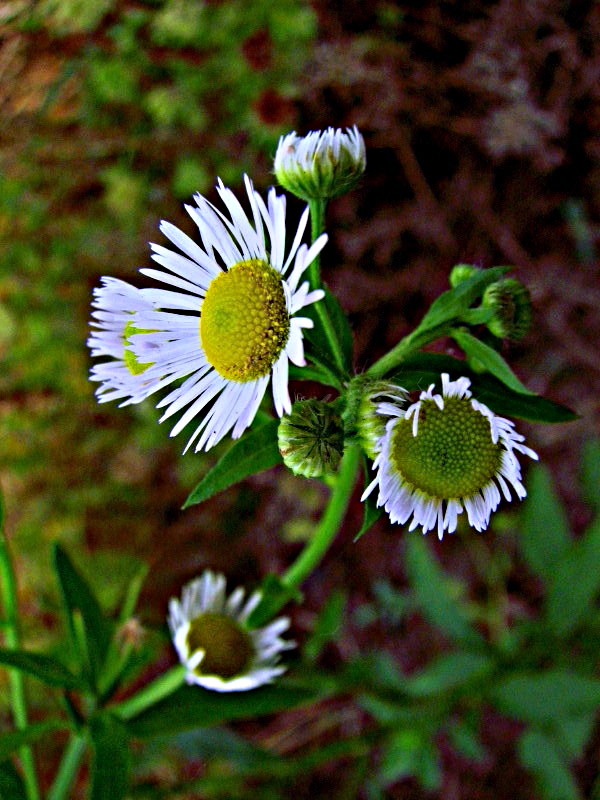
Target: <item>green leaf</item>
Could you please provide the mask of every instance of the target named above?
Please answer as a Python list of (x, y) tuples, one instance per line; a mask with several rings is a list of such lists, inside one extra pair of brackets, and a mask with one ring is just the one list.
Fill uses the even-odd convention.
[(334, 590), (329, 596), (321, 608), (312, 632), (304, 645), (304, 654), (309, 661), (315, 661), (327, 643), (335, 638), (339, 633), (342, 626), (347, 599), (347, 593), (341, 590)]
[(571, 543), (571, 538), (565, 511), (558, 499), (548, 469), (543, 465), (536, 465), (529, 471), (527, 485), (528, 495), (523, 504), (520, 515), (521, 525), (521, 534), (519, 538), (519, 545), (528, 567), (547, 583), (553, 578), (556, 564)]
[(412, 728), (393, 731), (384, 748), (380, 768), (380, 777), (385, 785), (389, 785), (405, 777), (414, 776), (427, 791), (434, 791), (439, 788), (441, 780), (441, 771), (437, 751), (429, 735)]
[(0, 763), (0, 800), (28, 800), (26, 788), (20, 775), (11, 761), (9, 760)]
[(426, 541), (423, 537), (413, 534), (406, 537), (406, 555), (405, 562), (407, 574), (420, 609), (427, 620), (438, 628), (454, 642), (479, 646), (483, 640), (470, 624), (467, 612), (452, 590), (452, 583), (445, 574), (430, 551)]
[(554, 669), (543, 672), (513, 674), (490, 689), (490, 697), (501, 712), (526, 722), (538, 724), (573, 717), (577, 717), (596, 710), (600, 705), (600, 680), (588, 677), (567, 669)]
[(0, 648), (0, 664), (20, 670), (38, 679), (48, 685), (68, 689), (80, 690), (86, 688), (86, 683), (79, 677), (75, 675), (57, 659), (44, 654), (31, 652), (23, 650), (16, 650)]
[(586, 440), (583, 446), (581, 461), (581, 479), (585, 500), (593, 509), (600, 510), (600, 440), (596, 438)]
[(50, 731), (63, 730), (67, 728), (65, 722), (61, 721), (47, 721), (42, 723), (32, 724), (23, 729), (0, 734), (0, 763), (6, 759), (14, 752), (24, 745), (30, 744), (43, 736)]
[(221, 693), (207, 690), (197, 686), (185, 686), (175, 692), (168, 697), (127, 722), (127, 726), (131, 735), (142, 738), (165, 734), (171, 734), (241, 719), (249, 719), (290, 709), (316, 701), (321, 696), (315, 690), (281, 681), (275, 684), (244, 692)]
[(589, 612), (600, 590), (600, 516), (579, 539), (574, 541), (556, 564), (546, 599), (546, 617), (548, 625), (555, 635), (562, 637), (568, 636), (579, 627)]
[(277, 443), (277, 431), (279, 423), (279, 419), (273, 419), (255, 429), (250, 430), (234, 443), (218, 462), (214, 465), (193, 490), (183, 505), (184, 509), (192, 505), (200, 503), (232, 485), (256, 473), (273, 467), (283, 462)]
[(122, 800), (127, 793), (130, 762), (129, 747), (129, 738), (127, 729), (123, 722), (108, 713), (102, 713), (92, 718), (90, 725), (90, 732), (93, 749), (93, 755), (91, 793), (90, 800)]
[(260, 602), (251, 613), (247, 621), (249, 627), (259, 627), (269, 622), (278, 611), (288, 602), (292, 600), (298, 602), (302, 602), (302, 594), (297, 588), (288, 586), (281, 581), (279, 577), (273, 574), (267, 574), (261, 584), (260, 589), (262, 596)]
[(564, 761), (554, 741), (542, 732), (534, 730), (528, 730), (522, 734), (519, 740), (518, 747), (519, 756), (522, 763), (535, 777), (546, 800), (580, 800), (581, 796), (566, 763)]
[(427, 353), (419, 353), (406, 359), (402, 366), (390, 379), (409, 391), (426, 389), (432, 383), (439, 383), (439, 378), (442, 372), (447, 372), (452, 380), (463, 376), (471, 379), (473, 394), (477, 400), (487, 405), (491, 410), (500, 415), (525, 419), (530, 421), (555, 423), (568, 422), (577, 419), (577, 415), (569, 409), (537, 395), (528, 395), (512, 390), (492, 375), (475, 373), (465, 362), (446, 355)]
[(533, 395), (521, 382), (513, 372), (507, 363), (498, 352), (465, 330), (455, 329), (449, 333), (465, 353), (469, 361), (473, 359), (499, 380), (515, 392)]
[(92, 682), (95, 683), (99, 668), (105, 658), (111, 639), (111, 627), (108, 620), (103, 615), (98, 602), (89, 584), (76, 569), (67, 553), (58, 543), (54, 545), (54, 562), (60, 585), (62, 598), (72, 639), (77, 652), (80, 642), (80, 629), (78, 625), (78, 617), (82, 620), (84, 636)]
[(487, 752), (481, 743), (477, 734), (473, 728), (464, 720), (457, 719), (451, 721), (447, 727), (447, 731), (451, 742), (456, 751), (468, 759), (478, 763), (483, 761), (487, 756)]
[(558, 745), (568, 761), (572, 761), (581, 758), (584, 750), (592, 735), (597, 719), (597, 712), (591, 711), (581, 716), (561, 719), (556, 721), (554, 725), (554, 736)]
[(448, 290), (439, 296), (431, 305), (428, 311), (417, 328), (416, 332), (422, 332), (432, 329), (459, 317), (481, 296), (488, 285), (500, 279), (511, 268), (505, 267), (495, 267), (490, 269), (477, 271), (474, 275), (454, 288)]
[(406, 683), (406, 691), (414, 697), (425, 697), (454, 689), (475, 680), (479, 680), (493, 670), (493, 664), (489, 658), (480, 654), (462, 651), (458, 651), (442, 655), (424, 668), (421, 672), (410, 676)]

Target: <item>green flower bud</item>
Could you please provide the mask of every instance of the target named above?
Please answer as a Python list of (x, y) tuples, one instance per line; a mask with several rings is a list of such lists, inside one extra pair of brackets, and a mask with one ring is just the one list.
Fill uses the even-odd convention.
[(391, 404), (402, 405), (407, 397), (407, 393), (403, 388), (380, 379), (375, 379), (366, 375), (356, 376), (348, 388), (346, 408), (344, 415), (346, 430), (357, 438), (366, 454), (372, 459), (376, 457), (380, 440), (384, 436), (386, 424), (389, 418), (385, 413), (381, 413), (380, 407)]
[(480, 270), (477, 267), (466, 264), (459, 264), (454, 266), (450, 273), (449, 280), (450, 286), (454, 288), (467, 280)]
[(296, 196), (307, 201), (314, 199), (325, 199), (335, 197), (350, 191), (360, 178), (366, 167), (366, 156), (364, 139), (355, 126), (347, 129), (345, 133), (340, 129), (329, 128), (324, 131), (314, 131), (303, 137), (298, 137), (294, 131), (280, 138), (275, 157), (274, 169), (277, 179), (282, 186)]
[(334, 474), (338, 467), (344, 450), (344, 438), (341, 418), (332, 405), (318, 400), (310, 399), (294, 403), (291, 414), (282, 416), (278, 429), (278, 445), (285, 464), (294, 474), (306, 477), (319, 477)]
[(506, 278), (492, 284), (486, 288), (482, 300), (482, 307), (493, 310), (495, 316), (486, 324), (492, 334), (499, 338), (507, 338), (513, 340), (520, 340), (530, 328), (532, 319), (531, 300), (529, 290), (517, 280), (512, 278)]

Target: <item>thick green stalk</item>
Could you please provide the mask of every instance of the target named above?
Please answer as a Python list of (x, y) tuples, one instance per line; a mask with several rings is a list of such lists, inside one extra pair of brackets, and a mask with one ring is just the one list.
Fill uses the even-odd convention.
[[(20, 638), (18, 620), (17, 585), (3, 525), (3, 513), (2, 500), (0, 496), (0, 589), (5, 620), (4, 628), (6, 648), (17, 650), (20, 646)], [(28, 725), (26, 701), (23, 676), (20, 671), (13, 669), (8, 669), (11, 703), (14, 721), (17, 729), (25, 729)], [(22, 765), (24, 781), (28, 800), (39, 800), (40, 795), (32, 749), (29, 745), (25, 745), (20, 748), (19, 753)]]
[(72, 734), (65, 750), (63, 756), (59, 769), (53, 784), (47, 796), (47, 800), (64, 800), (69, 796), (69, 792), (74, 779), (82, 757), (86, 747), (86, 741), (85, 737), (79, 734)]
[[(328, 313), (325, 303), (322, 299), (315, 304), (315, 311), (319, 318), (333, 354), (341, 376), (346, 376), (343, 354), (335, 327)], [(309, 203), (311, 226), (311, 242), (315, 241), (324, 231), (324, 226), (326, 203), (326, 199), (311, 199)], [(307, 275), (311, 289), (323, 288), (320, 273), (320, 255), (317, 255), (307, 270)]]
[(357, 473), (360, 460), (360, 449), (358, 445), (352, 443), (346, 449), (325, 511), (315, 530), (311, 539), (294, 563), (290, 566), (282, 577), (282, 583), (291, 589), (297, 588), (314, 569), (321, 560), (338, 532), (344, 519), (356, 480)]
[(451, 328), (454, 320), (451, 320), (433, 328), (429, 328), (422, 332), (417, 329), (405, 337), (391, 350), (377, 361), (367, 370), (367, 374), (375, 378), (379, 378), (402, 364), (408, 357), (428, 343), (447, 335)]

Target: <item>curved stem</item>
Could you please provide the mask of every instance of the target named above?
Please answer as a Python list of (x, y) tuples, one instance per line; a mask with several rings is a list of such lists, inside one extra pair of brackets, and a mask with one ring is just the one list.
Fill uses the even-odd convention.
[(186, 669), (183, 665), (178, 664), (165, 672), (153, 681), (139, 690), (136, 694), (110, 709), (122, 719), (131, 719), (146, 709), (168, 696), (185, 683)]
[(326, 510), (318, 524), (310, 541), (295, 561), (284, 574), (281, 580), (284, 585), (291, 589), (298, 587), (302, 582), (313, 570), (323, 557), (341, 527), (353, 490), (360, 461), (360, 449), (358, 445), (350, 444), (344, 454)]
[(51, 788), (48, 793), (47, 800), (63, 800), (67, 797), (78, 768), (82, 756), (85, 750), (86, 744), (85, 737), (79, 734), (72, 734), (63, 755), (57, 775)]
[[(6, 647), (10, 649), (18, 649), (20, 645), (20, 639), (18, 619), (17, 585), (3, 524), (3, 503), (0, 495), (0, 589), (5, 619), (4, 629)], [(15, 669), (8, 669), (12, 711), (16, 727), (20, 730), (25, 729), (28, 725), (26, 701), (23, 676), (21, 672)], [(24, 782), (28, 800), (39, 800), (40, 795), (32, 749), (29, 745), (25, 745), (18, 749), (22, 765)]]
[(367, 374), (375, 378), (380, 378), (388, 372), (397, 367), (413, 353), (429, 343), (446, 335), (451, 330), (453, 320), (421, 332), (417, 329), (402, 339), (396, 346), (367, 369)]

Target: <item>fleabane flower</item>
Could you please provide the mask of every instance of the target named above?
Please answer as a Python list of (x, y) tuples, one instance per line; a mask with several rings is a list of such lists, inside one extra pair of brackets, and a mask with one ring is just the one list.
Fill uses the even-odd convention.
[(279, 416), (292, 410), (288, 387), (288, 362), (304, 367), (303, 329), (312, 327), (312, 320), (295, 314), (323, 297), (322, 289), (310, 291), (308, 281), (302, 282), (303, 274), (328, 240), (324, 233), (309, 247), (301, 242), (308, 219), (308, 207), (303, 214), (286, 256), (286, 201), (272, 189), (266, 204), (246, 176), (245, 183), (250, 209), (249, 217), (233, 193), (219, 181), (217, 189), (227, 213), (222, 212), (201, 196), (195, 195), (196, 206), (185, 206), (199, 230), (202, 247), (169, 222), (162, 221), (160, 230), (182, 253), (153, 243), (153, 259), (165, 269), (140, 269), (146, 275), (170, 287), (145, 290), (157, 309), (136, 315), (136, 327), (149, 332), (131, 337), (133, 352), (141, 357), (150, 345), (157, 351), (155, 359), (146, 376), (164, 385), (185, 377), (185, 381), (166, 396), (157, 406), (166, 409), (162, 421), (185, 409), (170, 435), (174, 436), (202, 412), (203, 418), (188, 442), (187, 449), (197, 440), (195, 450), (209, 449), (230, 432), (237, 439), (252, 422), (270, 381), (275, 409)]
[(377, 506), (384, 506), (392, 522), (403, 524), (410, 520), (410, 531), (420, 526), (424, 533), (436, 527), (440, 540), (445, 532), (455, 532), (458, 514), (466, 510), (469, 524), (479, 532), (485, 529), (503, 494), (506, 500), (511, 501), (511, 488), (520, 500), (527, 495), (521, 480), (521, 469), (516, 453), (520, 452), (537, 461), (537, 454), (523, 444), (525, 438), (516, 432), (512, 422), (495, 414), (485, 405), (472, 398), (469, 379), (464, 377), (451, 381), (448, 374), (442, 374), (442, 393), (434, 393), (434, 384), (421, 394), (418, 401), (405, 408), (386, 403), (382, 410), (390, 417), (377, 448), (378, 452), (373, 465), (377, 472), (376, 477), (364, 492), (362, 500), (378, 487)]
[[(101, 284), (93, 291), (91, 330), (87, 343), (93, 357), (104, 357), (108, 359), (92, 366), (90, 380), (101, 384), (95, 392), (98, 402), (121, 400), (121, 406), (142, 401), (159, 387), (156, 378), (146, 375), (154, 356), (153, 348), (140, 334), (145, 333), (135, 324), (136, 312), (153, 312), (154, 306), (147, 296), (147, 290), (139, 289), (122, 280), (110, 277), (102, 277)], [(138, 335), (137, 351), (141, 358), (134, 354), (129, 340), (132, 335)]]
[(344, 131), (330, 127), (323, 131), (313, 131), (302, 137), (293, 132), (281, 137), (277, 149), (274, 162), (274, 172), (280, 184), (295, 195), (305, 200), (332, 198), (348, 192), (358, 181), (366, 168), (366, 152), (364, 140), (357, 127), (353, 126)]
[(289, 628), (289, 618), (282, 617), (261, 628), (248, 628), (247, 620), (260, 601), (261, 593), (255, 592), (244, 602), (245, 590), (239, 587), (227, 597), (225, 576), (206, 569), (201, 576), (184, 586), (180, 599), (171, 599), (169, 604), (168, 623), (180, 661), (187, 669), (186, 682), (221, 692), (249, 690), (270, 682), (285, 671), (285, 667), (279, 664), (281, 653), (295, 646), (293, 642), (282, 639), (281, 634)]

